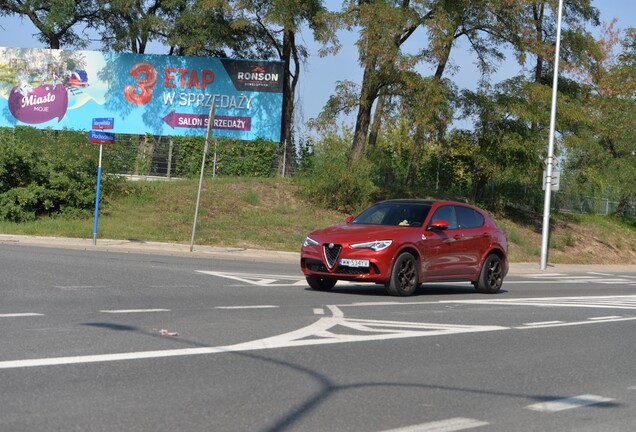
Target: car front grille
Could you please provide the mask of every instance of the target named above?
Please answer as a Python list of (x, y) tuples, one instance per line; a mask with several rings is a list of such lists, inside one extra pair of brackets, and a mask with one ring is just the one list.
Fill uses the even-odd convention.
[[(345, 275), (354, 275), (375, 274), (379, 274), (379, 271), (376, 265), (372, 263), (370, 268), (358, 268), (343, 266), (339, 266), (335, 273)], [(329, 273), (329, 271), (323, 262), (321, 261), (311, 259), (307, 259), (304, 263), (304, 266), (308, 269), (313, 272), (320, 273)]]
[(331, 270), (334, 266), (342, 249), (342, 246), (331, 243), (323, 246), (323, 251), (327, 265)]

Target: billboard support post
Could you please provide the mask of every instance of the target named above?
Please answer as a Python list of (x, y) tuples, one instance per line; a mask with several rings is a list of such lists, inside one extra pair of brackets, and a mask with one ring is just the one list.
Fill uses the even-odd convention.
[[(200, 199), (206, 159), (206, 155), (209, 153), (212, 125), (214, 121), (215, 109), (216, 105), (216, 101), (213, 103), (209, 113), (208, 120), (204, 151), (202, 157), (202, 162), (197, 197), (195, 209), (194, 220), (191, 239), (190, 248), (190, 252), (193, 252), (193, 248), (195, 236)], [(214, 158), (216, 162), (216, 149)]]

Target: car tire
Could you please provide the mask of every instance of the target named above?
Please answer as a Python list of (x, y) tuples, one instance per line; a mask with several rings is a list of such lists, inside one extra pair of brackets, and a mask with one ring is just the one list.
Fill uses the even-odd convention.
[(398, 296), (410, 296), (415, 292), (419, 284), (418, 268), (416, 258), (411, 254), (406, 252), (399, 255), (395, 261), (389, 281), (385, 284), (385, 288), (389, 295)]
[(337, 279), (326, 278), (313, 276), (307, 276), (306, 279), (307, 282), (312, 289), (320, 291), (328, 291), (332, 289), (336, 285)]
[(482, 266), (478, 281), (474, 285), (476, 290), (481, 293), (492, 294), (497, 293), (501, 288), (503, 281), (503, 264), (501, 258), (495, 254), (489, 254), (486, 258)]

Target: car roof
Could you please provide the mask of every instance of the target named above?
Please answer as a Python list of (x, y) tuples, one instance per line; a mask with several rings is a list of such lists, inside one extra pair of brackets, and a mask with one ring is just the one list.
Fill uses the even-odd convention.
[(377, 202), (376, 204), (385, 203), (412, 203), (427, 204), (431, 205), (437, 203), (441, 203), (458, 204), (471, 205), (465, 202), (448, 200), (430, 199), (422, 199), (412, 198), (410, 199), (390, 199)]

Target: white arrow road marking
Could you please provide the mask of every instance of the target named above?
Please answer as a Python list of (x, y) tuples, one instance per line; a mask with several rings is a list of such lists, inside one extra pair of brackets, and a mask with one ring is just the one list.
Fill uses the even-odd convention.
[[(299, 286), (308, 286), (304, 276), (279, 275), (242, 273), (222, 272), (198, 270), (197, 272), (223, 278), (235, 280), (246, 284), (260, 286), (282, 287)], [(344, 281), (339, 281), (338, 286), (349, 285), (355, 285), (355, 283)]]
[[(226, 272), (204, 271), (200, 270), (196, 272), (234, 280), (242, 282), (247, 284), (261, 286), (293, 286), (306, 284), (304, 277), (287, 276), (277, 275), (263, 275), (247, 273), (230, 273)], [(275, 283), (278, 281), (289, 281), (282, 283)]]

